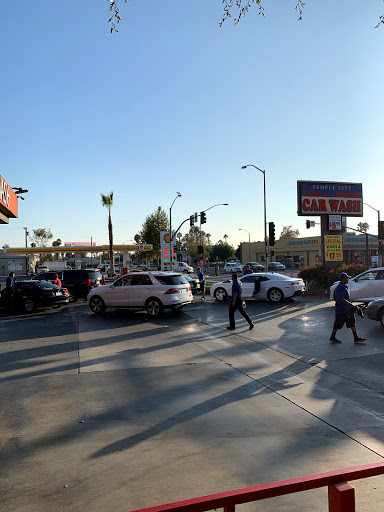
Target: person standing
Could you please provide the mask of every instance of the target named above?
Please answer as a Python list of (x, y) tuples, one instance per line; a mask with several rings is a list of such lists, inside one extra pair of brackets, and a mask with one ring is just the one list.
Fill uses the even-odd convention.
[(243, 273), (245, 275), (252, 274), (253, 272), (250, 266), (251, 265), (247, 265), (246, 264), (245, 269)]
[(59, 280), (59, 275), (57, 274), (55, 274), (55, 280), (53, 281), (53, 285), (54, 284), (60, 287), (60, 288), (62, 287), (62, 283), (60, 279)]
[(201, 296), (202, 294), (201, 300), (205, 300), (205, 290), (206, 282), (205, 277), (201, 269), (199, 268), (197, 268), (197, 276), (199, 280), (200, 288)]
[(10, 272), (9, 275), (6, 280), (5, 297), (5, 302), (10, 308), (12, 301), (12, 299), (15, 287), (15, 276), (14, 272)]
[(229, 330), (235, 330), (235, 321), (234, 314), (236, 310), (239, 310), (240, 314), (246, 319), (249, 325), (249, 330), (253, 330), (254, 325), (248, 315), (243, 309), (242, 292), (242, 287), (241, 282), (238, 281), (238, 277), (236, 273), (232, 273), (232, 296), (229, 307), (229, 323), (230, 325), (226, 328)]
[(355, 312), (357, 307), (352, 304), (350, 297), (348, 286), (348, 281), (352, 277), (343, 272), (338, 275), (339, 282), (340, 281), (334, 292), (335, 306), (335, 319), (331, 336), (330, 341), (334, 343), (341, 343), (341, 341), (336, 338), (336, 334), (337, 330), (342, 328), (346, 324), (347, 328), (351, 329), (353, 334), (355, 343), (360, 343), (365, 341), (367, 339), (361, 338), (357, 335), (355, 323)]

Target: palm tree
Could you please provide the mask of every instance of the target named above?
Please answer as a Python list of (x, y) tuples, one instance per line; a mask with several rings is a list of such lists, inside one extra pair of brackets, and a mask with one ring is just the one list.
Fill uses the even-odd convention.
[(227, 243), (228, 235), (226, 234), (225, 233), (223, 237), (225, 241), (225, 243)]
[(108, 208), (109, 217), (108, 218), (109, 243), (110, 270), (110, 274), (114, 274), (114, 265), (113, 242), (113, 230), (111, 216), (111, 208), (113, 204), (113, 191), (109, 195), (105, 195), (101, 193), (101, 199), (102, 205)]
[(208, 240), (209, 245), (210, 244), (210, 240), (211, 234), (209, 233), (207, 233), (206, 236)]

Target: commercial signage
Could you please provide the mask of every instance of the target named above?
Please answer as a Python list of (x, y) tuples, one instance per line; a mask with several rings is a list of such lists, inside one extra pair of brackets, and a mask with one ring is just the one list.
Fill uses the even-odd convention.
[(298, 191), (298, 216), (304, 216), (339, 215), (359, 217), (363, 217), (363, 195), (361, 183), (327, 182), (297, 181)]
[(1, 174), (0, 176), (0, 212), (4, 214), (7, 219), (12, 218), (17, 218), (18, 214), (17, 201), (17, 197), (15, 193), (5, 180)]
[(336, 231), (341, 230), (342, 224), (341, 219), (341, 215), (329, 215), (329, 230), (334, 231)]
[(92, 242), (92, 245), (91, 242), (65, 242), (64, 245), (66, 247), (85, 247), (96, 246), (96, 242)]
[(324, 240), (325, 261), (343, 261), (343, 252), (342, 235), (325, 235)]
[(172, 254), (170, 254), (170, 231), (160, 231), (161, 265), (161, 269), (166, 270), (170, 268), (171, 258), (173, 263), (175, 260), (175, 254), (174, 250), (176, 243), (176, 239), (175, 232), (172, 232), (172, 236), (173, 238), (171, 246), (172, 248)]

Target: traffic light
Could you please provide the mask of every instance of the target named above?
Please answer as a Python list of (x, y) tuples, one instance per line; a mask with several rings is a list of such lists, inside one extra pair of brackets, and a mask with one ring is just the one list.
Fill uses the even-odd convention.
[(310, 227), (310, 220), (306, 220), (306, 228), (309, 229)]
[(203, 210), (200, 214), (200, 216), (201, 224), (207, 223), (206, 222), (206, 215), (204, 211)]
[(203, 246), (199, 245), (198, 248), (198, 254), (202, 255), (203, 253)]
[(384, 238), (384, 221), (379, 221), (378, 226), (378, 236), (379, 240), (383, 240)]
[(274, 246), (275, 244), (275, 223), (273, 222), (269, 222), (269, 246)]
[(198, 216), (197, 212), (195, 212), (194, 217), (194, 222), (197, 223)]
[(193, 227), (194, 225), (195, 220), (194, 219), (194, 215), (191, 215), (190, 218), (190, 227)]
[(384, 242), (383, 240), (379, 240), (379, 248), (378, 250), (379, 254), (383, 254), (384, 252)]

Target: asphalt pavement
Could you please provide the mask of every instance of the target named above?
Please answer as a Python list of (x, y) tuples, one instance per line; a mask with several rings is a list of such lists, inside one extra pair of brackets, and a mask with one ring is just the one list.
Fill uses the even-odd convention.
[[(227, 304), (218, 303), (209, 298), (204, 302), (197, 296), (192, 304), (176, 315), (167, 311), (161, 318), (152, 320), (143, 312), (110, 310), (100, 317), (93, 315), (85, 303), (76, 303), (60, 310), (45, 310), (32, 315), (13, 315), (0, 311), (0, 344), (1, 508), (5, 511), (126, 511), (237, 488), (384, 460), (384, 401), (383, 397), (384, 331), (378, 322), (357, 318), (358, 334), (368, 339), (365, 344), (354, 344), (351, 332), (345, 328), (337, 336), (344, 342), (337, 345), (328, 342), (333, 319), (333, 304), (325, 297), (300, 297), (278, 304), (248, 301), (247, 310), (256, 326), (251, 332), (240, 315), (236, 316), (236, 331), (227, 332)], [(262, 502), (262, 511), (325, 511), (327, 502), (326, 488)], [(384, 489), (382, 476), (354, 483), (359, 511), (366, 512), (384, 501)], [(242, 511), (255, 510), (255, 505), (242, 505)]]

